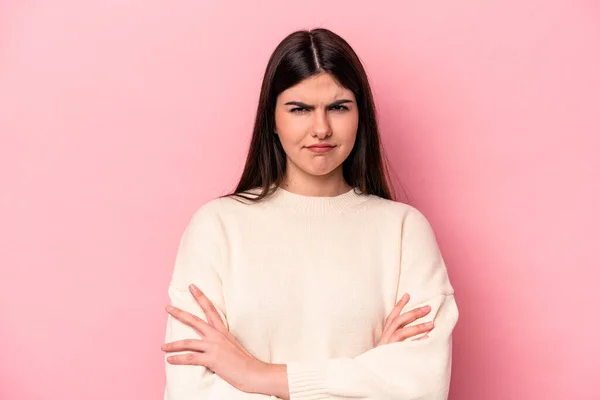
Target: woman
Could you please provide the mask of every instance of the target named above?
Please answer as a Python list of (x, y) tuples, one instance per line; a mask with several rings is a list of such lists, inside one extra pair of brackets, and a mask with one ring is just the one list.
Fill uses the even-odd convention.
[(170, 301), (166, 343), (166, 400), (217, 399), (446, 399), (449, 385), (451, 353), (451, 334), (459, 316), (448, 275), (431, 228), (424, 216), (412, 206), (393, 201), (388, 187), (371, 92), (364, 69), (351, 47), (340, 37), (325, 29), (293, 32), (279, 44), (269, 61), (263, 81), (250, 149), (243, 174), (234, 193), (208, 202), (195, 213), (181, 240), (169, 289)]

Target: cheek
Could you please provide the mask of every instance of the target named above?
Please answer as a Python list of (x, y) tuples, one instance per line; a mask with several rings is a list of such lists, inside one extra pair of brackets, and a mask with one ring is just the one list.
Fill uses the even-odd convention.
[(339, 141), (343, 141), (345, 143), (352, 144), (355, 140), (357, 132), (358, 126), (358, 115), (347, 115), (342, 118), (336, 120), (332, 127), (333, 128), (334, 136), (336, 136)]
[(276, 117), (276, 125), (280, 140), (285, 148), (286, 144), (297, 144), (302, 142), (305, 138), (306, 128), (302, 118), (297, 117), (288, 115), (281, 115)]

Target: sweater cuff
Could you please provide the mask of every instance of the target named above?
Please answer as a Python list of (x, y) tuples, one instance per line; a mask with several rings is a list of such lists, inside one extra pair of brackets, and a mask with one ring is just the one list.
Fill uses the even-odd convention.
[(290, 396), (290, 400), (315, 400), (328, 399), (329, 397), (326, 391), (326, 364), (301, 362), (292, 362), (287, 364), (287, 374)]

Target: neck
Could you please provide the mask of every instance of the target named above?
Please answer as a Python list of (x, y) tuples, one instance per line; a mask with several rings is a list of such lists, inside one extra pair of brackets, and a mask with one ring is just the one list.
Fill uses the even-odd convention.
[(347, 192), (353, 188), (345, 181), (342, 174), (341, 167), (339, 169), (325, 176), (302, 176), (298, 174), (287, 175), (280, 186), (283, 189), (289, 192), (303, 196), (326, 197), (331, 197), (338, 196)]

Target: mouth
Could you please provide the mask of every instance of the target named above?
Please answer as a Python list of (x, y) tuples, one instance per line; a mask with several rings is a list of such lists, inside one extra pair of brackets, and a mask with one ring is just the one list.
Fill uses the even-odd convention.
[(310, 151), (317, 153), (325, 153), (330, 151), (332, 150), (337, 146), (331, 145), (321, 144), (323, 145), (315, 145), (307, 146), (306, 148)]

